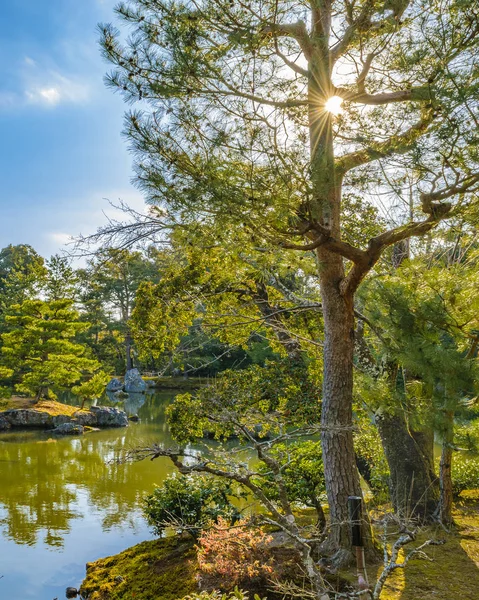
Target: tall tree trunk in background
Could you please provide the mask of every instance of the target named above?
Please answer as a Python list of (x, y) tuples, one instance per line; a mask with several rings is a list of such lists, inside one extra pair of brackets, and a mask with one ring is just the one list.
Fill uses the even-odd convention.
[(418, 431), (412, 431), (408, 429), (406, 421), (402, 414), (377, 414), (376, 422), (390, 472), (390, 486), (391, 498), (395, 512), (403, 518), (417, 518), (423, 521), (430, 521), (436, 512), (439, 499), (439, 482), (434, 472), (433, 456), (434, 442), (432, 430)]
[(454, 434), (454, 411), (445, 411), (445, 424), (440, 465), (440, 495), (439, 514), (441, 523), (447, 527), (453, 523), (452, 512), (453, 493), (452, 480), (452, 471), (453, 449), (452, 447)]
[(126, 370), (128, 371), (134, 368), (134, 365), (132, 355), (132, 340), (131, 335), (129, 330), (128, 330), (125, 336), (125, 343), (126, 365)]

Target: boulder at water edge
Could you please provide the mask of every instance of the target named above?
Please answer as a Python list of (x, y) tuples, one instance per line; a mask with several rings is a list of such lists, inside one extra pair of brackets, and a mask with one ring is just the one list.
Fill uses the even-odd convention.
[(120, 379), (116, 378), (112, 378), (108, 383), (106, 387), (106, 391), (111, 392), (115, 392), (119, 391), (123, 389), (123, 384)]
[(96, 426), (101, 427), (123, 427), (128, 426), (128, 417), (126, 412), (113, 407), (91, 407), (90, 411), (96, 416)]
[(11, 425), (9, 421), (2, 416), (0, 414), (0, 431), (4, 431), (7, 430), (11, 428)]
[(69, 422), (68, 423), (64, 423), (55, 428), (52, 433), (59, 435), (81, 435), (84, 433), (84, 429), (82, 425), (77, 423)]
[(146, 390), (147, 386), (146, 382), (142, 378), (138, 370), (139, 369), (131, 369), (126, 372), (124, 380), (124, 390), (129, 393), (132, 392), (143, 392)]

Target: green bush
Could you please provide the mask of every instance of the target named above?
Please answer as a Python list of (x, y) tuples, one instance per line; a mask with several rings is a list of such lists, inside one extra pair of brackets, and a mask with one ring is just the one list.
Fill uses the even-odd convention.
[(454, 455), (452, 466), (452, 474), (453, 492), (457, 497), (462, 491), (472, 489), (479, 489), (479, 457), (460, 453)]
[(241, 517), (239, 511), (230, 501), (237, 496), (232, 488), (231, 483), (217, 478), (201, 475), (196, 476), (173, 474), (166, 479), (162, 486), (156, 488), (153, 493), (145, 498), (143, 510), (148, 522), (157, 535), (162, 535), (166, 528), (171, 527), (179, 533), (186, 532), (196, 538), (207, 524), (212, 521), (216, 522), (220, 516), (232, 523)]
[[(204, 592), (191, 594), (183, 598), (182, 600), (249, 600), (249, 594), (235, 587), (235, 589), (227, 594), (219, 592), (218, 590), (214, 590), (210, 592), (202, 591)], [(253, 600), (260, 600), (259, 596), (255, 595)]]
[(463, 449), (465, 449), (471, 452), (477, 452), (479, 449), (479, 419), (477, 419), (472, 421), (466, 422), (460, 425), (456, 426), (454, 434), (454, 441), (455, 445)]
[[(321, 446), (319, 441), (308, 440), (289, 444), (279, 444), (272, 449), (270, 453), (282, 466), (281, 471), (290, 502), (298, 503), (315, 509), (319, 512), (318, 517), (322, 518), (321, 503), (322, 497), (325, 493), (324, 473)], [(263, 464), (258, 469), (265, 482), (261, 486), (267, 497), (275, 502), (279, 500), (278, 490), (273, 473)]]

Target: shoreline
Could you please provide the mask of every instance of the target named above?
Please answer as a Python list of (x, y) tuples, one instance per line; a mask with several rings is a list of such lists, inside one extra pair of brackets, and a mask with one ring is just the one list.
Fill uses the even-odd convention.
[(51, 400), (41, 400), (37, 402), (33, 398), (13, 397), (0, 403), (0, 433), (20, 429), (32, 429), (47, 430), (60, 435), (80, 435), (89, 430), (106, 428), (127, 427), (129, 422), (126, 412), (115, 407), (100, 406), (83, 409)]

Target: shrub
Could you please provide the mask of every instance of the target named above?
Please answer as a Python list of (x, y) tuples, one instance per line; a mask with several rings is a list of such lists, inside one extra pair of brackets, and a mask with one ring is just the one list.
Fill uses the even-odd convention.
[(453, 492), (457, 497), (462, 491), (470, 489), (479, 489), (479, 458), (462, 454), (455, 454), (452, 463), (452, 474)]
[(232, 483), (214, 477), (173, 474), (166, 479), (162, 486), (156, 488), (153, 493), (145, 498), (143, 510), (148, 522), (153, 528), (156, 535), (162, 535), (166, 528), (173, 527), (178, 533), (187, 532), (196, 538), (204, 526), (211, 521), (216, 521), (219, 517), (223, 517), (227, 523), (233, 523), (241, 516), (238, 510), (229, 500), (237, 496), (232, 489)]
[(244, 520), (238, 521), (233, 527), (224, 519), (220, 517), (217, 522), (208, 530), (203, 531), (200, 537), (197, 556), (200, 571), (208, 575), (216, 576), (219, 580), (229, 586), (238, 584), (257, 577), (263, 577), (273, 572), (272, 559), (268, 544), (272, 541), (272, 537), (267, 535), (261, 528), (248, 526), (248, 522)]
[[(319, 520), (324, 518), (321, 506), (321, 496), (325, 493), (324, 474), (321, 446), (319, 441), (308, 440), (289, 444), (278, 444), (269, 452), (282, 466), (281, 471), (288, 495), (289, 501), (317, 509)], [(263, 490), (267, 497), (274, 501), (279, 501), (279, 493), (273, 474), (267, 466), (263, 464), (258, 467), (261, 476), (265, 481), (266, 485), (262, 485)]]
[[(228, 593), (222, 593), (216, 590), (209, 592), (204, 591), (200, 593), (196, 593), (185, 596), (182, 600), (249, 600), (249, 594), (235, 587), (235, 589)], [(255, 595), (253, 600), (260, 600), (259, 596)]]

